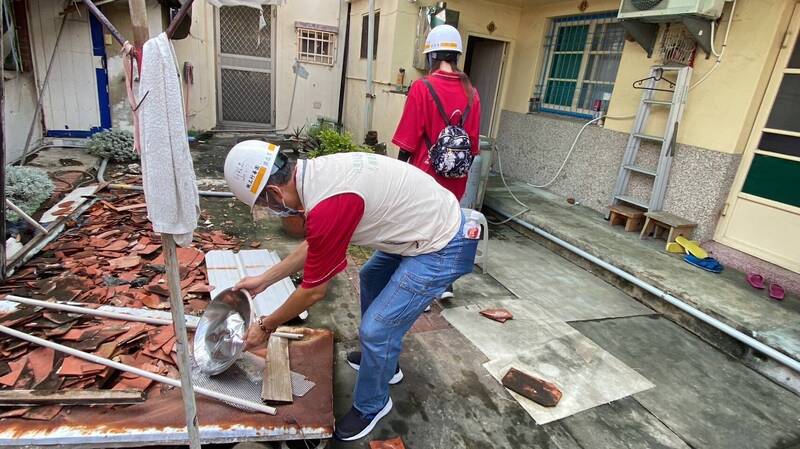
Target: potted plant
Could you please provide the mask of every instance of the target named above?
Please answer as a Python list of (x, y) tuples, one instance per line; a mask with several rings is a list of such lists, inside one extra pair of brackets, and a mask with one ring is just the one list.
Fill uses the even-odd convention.
[[(321, 156), (347, 152), (360, 152), (373, 153), (372, 149), (366, 146), (355, 144), (351, 135), (345, 131), (339, 131), (330, 123), (322, 121), (309, 128), (302, 147), (306, 150), (306, 154), (309, 159)], [(305, 235), (305, 221), (303, 217), (286, 217), (282, 219), (282, 226), (285, 232), (289, 235), (296, 238), (303, 238)]]

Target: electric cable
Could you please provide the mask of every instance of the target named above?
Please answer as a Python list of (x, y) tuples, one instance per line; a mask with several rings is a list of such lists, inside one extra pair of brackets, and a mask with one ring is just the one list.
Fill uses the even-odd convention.
[(554, 183), (561, 174), (573, 152), (580, 137), (586, 128), (591, 124), (604, 118), (616, 120), (625, 120), (635, 118), (635, 115), (625, 116), (615, 116), (603, 115), (589, 121), (584, 124), (577, 134), (569, 150), (557, 172), (547, 183), (540, 185), (525, 182), (527, 185), (537, 188), (544, 188), (549, 186)]
[(711, 68), (696, 82), (689, 87), (689, 90), (692, 90), (703, 82), (718, 68), (722, 61), (725, 51), (727, 47), (729, 34), (732, 27), (737, 0), (733, 0), (727, 25), (721, 49), (717, 55), (714, 45), (715, 22), (712, 22), (711, 27), (711, 51), (717, 58)]

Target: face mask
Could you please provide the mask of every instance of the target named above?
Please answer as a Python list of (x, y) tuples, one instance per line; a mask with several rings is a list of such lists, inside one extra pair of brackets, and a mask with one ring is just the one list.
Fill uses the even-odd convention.
[[(287, 206), (282, 198), (281, 200), (281, 205), (277, 207), (273, 206), (270, 201), (261, 201), (256, 204), (258, 208), (266, 211), (270, 215), (274, 217), (285, 218), (295, 216), (300, 216), (304, 215), (304, 212)], [(268, 198), (272, 198), (268, 192), (264, 194)]]

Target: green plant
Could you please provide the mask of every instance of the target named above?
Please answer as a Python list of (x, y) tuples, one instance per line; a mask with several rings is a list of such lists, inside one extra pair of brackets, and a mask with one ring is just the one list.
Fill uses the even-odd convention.
[[(45, 171), (34, 167), (18, 166), (6, 166), (6, 176), (5, 180), (6, 198), (17, 206), (29, 215), (35, 213), (46, 200), (51, 197), (54, 190), (54, 185)], [(6, 217), (8, 221), (15, 221), (22, 218), (8, 208)]]
[(359, 152), (372, 153), (373, 151), (370, 147), (359, 145), (354, 143), (351, 135), (347, 131), (338, 132), (331, 125), (320, 129), (316, 137), (308, 136), (313, 146), (308, 153), (308, 158), (314, 158), (319, 156), (349, 152)]
[(89, 153), (101, 158), (107, 158), (114, 162), (130, 162), (138, 160), (139, 157), (134, 150), (134, 145), (133, 134), (128, 131), (117, 129), (113, 129), (94, 134), (91, 138), (87, 147)]

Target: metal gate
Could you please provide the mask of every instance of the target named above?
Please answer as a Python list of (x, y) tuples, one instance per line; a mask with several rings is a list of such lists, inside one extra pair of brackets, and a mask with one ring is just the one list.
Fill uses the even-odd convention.
[(218, 120), (225, 124), (232, 124), (265, 126), (274, 126), (274, 65), (273, 52), (274, 32), (272, 6), (264, 5), (260, 11), (256, 8), (244, 6), (228, 6), (217, 8), (217, 64)]

